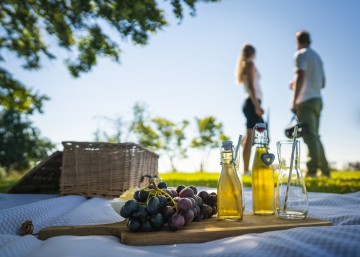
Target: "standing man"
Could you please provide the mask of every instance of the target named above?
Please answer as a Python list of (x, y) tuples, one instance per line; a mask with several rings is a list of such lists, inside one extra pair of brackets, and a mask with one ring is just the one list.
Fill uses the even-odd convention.
[(320, 57), (310, 46), (310, 34), (304, 30), (296, 33), (297, 50), (294, 55), (295, 63), (295, 77), (293, 82), (291, 82), (290, 86), (294, 93), (291, 111), (297, 115), (299, 121), (306, 124), (308, 127), (308, 131), (303, 136), (304, 141), (308, 147), (308, 159), (307, 166), (308, 170), (306, 176), (315, 178), (318, 168), (322, 171), (322, 175), (325, 176), (330, 177), (330, 171), (318, 131), (319, 131), (319, 126), (320, 116), (323, 105), (320, 90), (325, 87), (325, 76), (322, 61)]

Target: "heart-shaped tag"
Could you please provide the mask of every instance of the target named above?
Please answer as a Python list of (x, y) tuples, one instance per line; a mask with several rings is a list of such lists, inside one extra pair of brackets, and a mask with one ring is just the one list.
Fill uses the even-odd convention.
[(262, 154), (261, 157), (262, 162), (267, 166), (271, 165), (275, 159), (275, 155), (271, 153), (264, 153), (266, 154)]

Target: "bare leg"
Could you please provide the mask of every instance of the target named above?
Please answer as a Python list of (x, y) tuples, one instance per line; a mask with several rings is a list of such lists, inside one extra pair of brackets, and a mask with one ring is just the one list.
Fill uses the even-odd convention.
[(244, 141), (243, 156), (244, 170), (244, 174), (248, 174), (249, 170), (250, 172), (249, 165), (251, 152), (252, 140), (252, 129), (247, 129), (245, 138), (244, 139), (245, 143)]

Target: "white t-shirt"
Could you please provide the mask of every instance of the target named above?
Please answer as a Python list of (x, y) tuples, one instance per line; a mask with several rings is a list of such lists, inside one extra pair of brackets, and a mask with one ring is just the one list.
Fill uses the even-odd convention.
[(305, 71), (305, 77), (304, 84), (302, 88), (296, 101), (296, 105), (300, 103), (313, 98), (321, 98), (321, 94), (320, 92), (322, 88), (323, 84), (323, 79), (325, 76), (322, 61), (320, 57), (315, 51), (310, 48), (304, 48), (295, 52), (294, 58), (295, 60), (295, 64), (296, 70), (300, 69)]
[[(260, 75), (257, 70), (256, 70), (253, 83), (255, 94), (255, 96), (258, 100), (262, 100), (263, 95), (260, 84)], [(249, 87), (247, 83), (248, 81), (245, 76), (244, 84), (245, 92), (245, 98), (249, 98), (250, 96), (250, 91)]]

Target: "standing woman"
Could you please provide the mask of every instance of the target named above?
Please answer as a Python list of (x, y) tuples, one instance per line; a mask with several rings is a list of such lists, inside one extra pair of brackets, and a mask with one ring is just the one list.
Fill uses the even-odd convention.
[(237, 64), (236, 77), (236, 82), (239, 84), (243, 84), (245, 89), (245, 100), (243, 106), (243, 112), (246, 118), (246, 128), (247, 126), (246, 134), (244, 138), (243, 158), (244, 168), (244, 175), (250, 175), (249, 164), (250, 156), (251, 152), (252, 136), (252, 130), (256, 123), (260, 123), (264, 122), (262, 115), (265, 113), (261, 106), (262, 93), (259, 81), (260, 79), (260, 75), (256, 68), (254, 63), (255, 55), (255, 48), (251, 45), (247, 44), (243, 46), (242, 51)]

